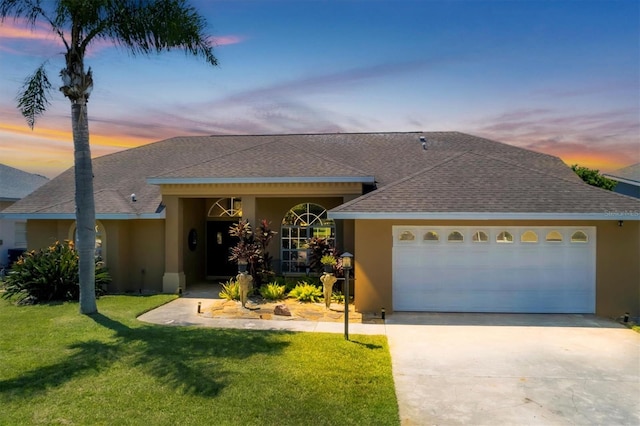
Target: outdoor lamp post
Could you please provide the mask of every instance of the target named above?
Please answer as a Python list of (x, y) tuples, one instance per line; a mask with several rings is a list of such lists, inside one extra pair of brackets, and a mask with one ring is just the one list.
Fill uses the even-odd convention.
[(353, 254), (346, 252), (341, 255), (342, 267), (344, 272), (345, 278), (345, 287), (344, 291), (345, 301), (344, 313), (345, 325), (344, 334), (345, 340), (349, 340), (348, 330), (349, 312), (348, 308), (349, 304), (349, 274), (352, 267)]

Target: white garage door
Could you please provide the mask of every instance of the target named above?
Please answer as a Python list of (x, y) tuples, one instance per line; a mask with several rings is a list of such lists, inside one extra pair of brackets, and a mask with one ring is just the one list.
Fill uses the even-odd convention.
[(595, 313), (595, 263), (596, 231), (593, 227), (409, 227), (393, 226), (393, 307), (398, 311), (547, 313)]

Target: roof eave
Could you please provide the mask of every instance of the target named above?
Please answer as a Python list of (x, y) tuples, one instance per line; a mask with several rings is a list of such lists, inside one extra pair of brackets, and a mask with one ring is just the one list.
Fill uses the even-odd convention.
[(609, 211), (594, 213), (547, 213), (525, 212), (518, 213), (502, 212), (480, 213), (482, 212), (351, 212), (329, 211), (327, 216), (331, 219), (389, 219), (422, 220), (603, 220), (619, 220), (640, 221), (640, 211)]
[[(12, 220), (64, 220), (66, 219), (75, 220), (77, 216), (73, 213), (0, 213), (0, 218)], [(138, 214), (132, 213), (102, 213), (96, 214), (96, 220), (123, 220), (146, 219), (165, 219), (165, 210), (159, 213), (142, 213)]]
[(612, 180), (614, 180), (621, 183), (624, 183), (635, 186), (640, 186), (640, 181), (623, 178), (616, 176), (604, 174), (603, 176)]
[(225, 178), (147, 178), (147, 183), (156, 185), (169, 184), (253, 184), (276, 183), (363, 183), (372, 184), (376, 182), (374, 176), (335, 176), (313, 177), (302, 177), (247, 177)]

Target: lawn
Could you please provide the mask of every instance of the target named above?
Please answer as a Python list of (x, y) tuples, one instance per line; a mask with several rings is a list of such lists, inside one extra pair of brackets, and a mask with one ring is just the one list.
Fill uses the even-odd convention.
[(145, 324), (136, 320), (137, 315), (170, 300), (173, 296), (107, 296), (98, 301), (99, 315), (81, 316), (75, 303), (40, 306), (17, 307), (0, 299), (0, 424), (133, 425), (331, 425), (337, 424), (398, 425), (399, 419), (387, 342), (384, 336), (354, 335), (349, 343), (339, 334), (309, 333), (160, 326)]

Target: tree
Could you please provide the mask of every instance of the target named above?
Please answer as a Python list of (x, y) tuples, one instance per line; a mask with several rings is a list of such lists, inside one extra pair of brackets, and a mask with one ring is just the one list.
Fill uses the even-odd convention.
[(575, 164), (570, 167), (583, 181), (590, 185), (598, 187), (609, 190), (613, 190), (616, 186), (617, 182), (611, 179), (609, 179), (600, 174), (598, 170), (585, 167)]
[[(79, 257), (80, 312), (86, 315), (97, 312), (95, 293), (95, 208), (93, 190), (93, 176), (90, 150), (87, 102), (93, 88), (92, 72), (90, 68), (85, 70), (85, 55), (90, 45), (97, 41), (109, 41), (130, 51), (133, 55), (159, 53), (178, 48), (194, 56), (203, 58), (212, 66), (218, 65), (213, 52), (213, 40), (204, 33), (206, 21), (197, 11), (183, 0), (0, 0), (0, 24), (8, 17), (12, 17), (17, 21), (23, 21), (34, 29), (37, 23), (44, 23), (58, 36), (64, 45), (65, 65), (60, 72), (62, 83), (60, 90), (71, 103), (71, 118), (74, 147), (75, 193), (77, 233), (77, 246)], [(43, 63), (26, 79), (18, 98), (18, 107), (32, 129), (38, 116), (44, 113), (49, 103), (51, 84)]]

